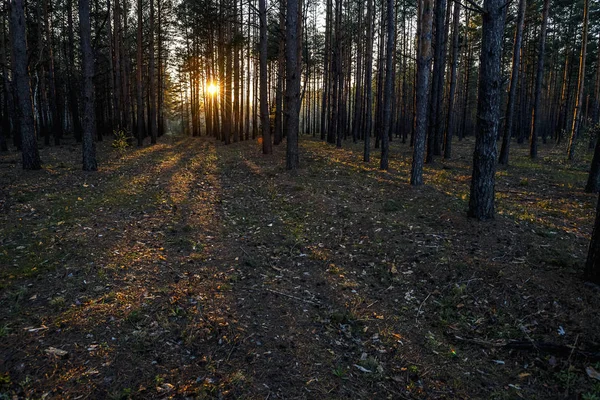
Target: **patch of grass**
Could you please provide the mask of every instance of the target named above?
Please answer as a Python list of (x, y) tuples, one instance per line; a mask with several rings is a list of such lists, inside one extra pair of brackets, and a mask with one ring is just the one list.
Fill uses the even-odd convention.
[(173, 307), (170, 312), (170, 315), (173, 317), (178, 318), (184, 316), (186, 312), (185, 311), (183, 308), (179, 307)]
[(587, 392), (583, 394), (582, 395), (582, 400), (600, 400), (600, 395), (591, 392)]
[(569, 366), (569, 368), (560, 371), (555, 374), (555, 377), (560, 386), (568, 390), (572, 388), (575, 384), (578, 378), (578, 376), (573, 366)]
[(31, 376), (27, 375), (23, 380), (19, 382), (19, 386), (23, 387), (21, 388), (26, 388), (30, 386), (33, 382), (33, 378), (32, 380)]
[(326, 271), (329, 273), (334, 275), (341, 274), (343, 273), (343, 269), (341, 268), (337, 265), (333, 263), (330, 263)]
[(49, 303), (54, 309), (59, 310), (63, 308), (66, 304), (66, 301), (64, 297), (62, 296), (57, 296), (59, 297), (52, 298)]
[(10, 329), (8, 325), (9, 324), (5, 324), (0, 326), (0, 338), (4, 338), (4, 337), (8, 336)]
[(126, 400), (131, 398), (133, 392), (131, 388), (125, 388), (121, 390), (114, 393), (110, 395), (111, 400)]
[(260, 260), (256, 258), (252, 257), (246, 257), (242, 259), (242, 263), (240, 264), (253, 268), (259, 268), (262, 264)]
[(237, 386), (242, 385), (245, 381), (246, 383), (247, 379), (245, 375), (240, 371), (235, 371), (231, 376), (229, 380), (232, 385)]
[(11, 380), (10, 376), (8, 372), (5, 373), (1, 374), (0, 375), (0, 387), (3, 386), (7, 386), (11, 384)]
[(571, 270), (577, 269), (579, 266), (578, 260), (573, 257), (571, 249), (561, 248), (552, 248), (547, 251), (548, 252), (540, 257), (550, 265), (556, 266), (562, 269)]
[(330, 314), (329, 318), (332, 324), (349, 324), (354, 322), (357, 320), (356, 316), (352, 313), (348, 311), (335, 311)]
[(529, 183), (530, 183), (528, 178), (521, 178), (519, 182), (519, 186), (520, 186), (524, 187), (529, 185)]
[(388, 213), (392, 213), (397, 212), (403, 210), (403, 205), (399, 201), (391, 199), (390, 199), (386, 201), (385, 201), (382, 208), (384, 212)]
[(196, 242), (193, 240), (189, 238), (185, 237), (178, 237), (169, 241), (169, 244), (177, 248), (182, 251), (190, 251), (194, 250), (196, 246)]
[(141, 321), (143, 317), (142, 313), (138, 310), (133, 310), (127, 315), (126, 320), (128, 322), (132, 324), (136, 324), (140, 322)]
[(338, 366), (332, 370), (333, 375), (337, 377), (338, 378), (343, 379), (346, 377), (347, 371), (344, 367), (340, 366)]

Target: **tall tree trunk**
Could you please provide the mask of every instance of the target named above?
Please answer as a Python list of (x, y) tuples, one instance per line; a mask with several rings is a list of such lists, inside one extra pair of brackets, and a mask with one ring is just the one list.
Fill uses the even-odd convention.
[[(247, 71), (246, 80), (246, 97), (245, 104), (246, 108), (245, 119), (245, 140), (250, 140), (250, 115), (251, 111), (250, 109), (251, 75), (251, 60), (250, 56), (251, 52), (251, 45), (249, 40), (248, 42), (248, 46), (246, 50), (247, 55), (246, 66), (246, 73)], [(247, 37), (250, 38), (250, 29), (252, 25), (249, 13), (248, 17), (247, 32)]]
[(429, 125), (427, 141), (427, 147), (426, 162), (429, 163), (433, 162), (433, 156), (441, 154), (439, 139), (437, 136), (438, 124), (442, 121), (439, 117), (439, 112), (442, 105), (443, 97), (442, 86), (443, 88), (444, 64), (445, 59), (444, 52), (444, 16), (446, 5), (446, 0), (436, 0), (435, 9), (435, 30), (434, 55), (433, 74), (430, 101)]
[(156, 80), (155, 65), (154, 42), (154, 35), (155, 31), (154, 20), (154, 0), (150, 0), (149, 36), (149, 62), (148, 66), (149, 82), (149, 105), (148, 110), (149, 128), (151, 140), (151, 144), (156, 144), (157, 140), (156, 102)]
[(301, 66), (302, 44), (302, 0), (287, 0), (286, 15), (286, 83), (285, 106), (285, 131), (287, 135), (286, 168), (289, 170), (296, 170), (299, 166), (298, 138), (299, 132), (299, 117)]
[(586, 193), (600, 193), (600, 140), (596, 139), (595, 149), (587, 182), (585, 188)]
[(362, 124), (361, 119), (361, 110), (363, 106), (362, 93), (362, 76), (363, 78), (362, 63), (364, 42), (364, 38), (361, 30), (364, 29), (362, 20), (363, 16), (363, 6), (364, 2), (360, 1), (359, 3), (358, 30), (359, 34), (357, 40), (357, 59), (355, 77), (356, 82), (355, 85), (354, 114), (353, 116), (352, 133), (353, 142), (356, 143), (359, 134), (359, 130)]
[(164, 93), (165, 63), (163, 52), (164, 51), (163, 38), (163, 24), (164, 5), (161, 0), (157, 0), (158, 23), (156, 35), (157, 35), (157, 58), (158, 64), (157, 73), (157, 88), (158, 92), (157, 99), (157, 136), (159, 137), (163, 136), (165, 132), (164, 109)]
[[(252, 107), (253, 108), (252, 115), (252, 139), (256, 139), (258, 136), (258, 125), (259, 103), (261, 103), (260, 107), (262, 107), (262, 78), (258, 78), (260, 73), (262, 64), (262, 47), (263, 43), (262, 38), (259, 44), (259, 52), (260, 54), (258, 58), (255, 58), (253, 65), (253, 91), (254, 99)], [(267, 79), (266, 76), (266, 50), (265, 53), (265, 83)], [(261, 83), (260, 95), (259, 92), (259, 80)], [(266, 100), (266, 82), (265, 85), (265, 92), (264, 96)], [(266, 42), (266, 31), (265, 33), (264, 41)], [(267, 121), (268, 119), (268, 106), (267, 108)]]
[(387, 35), (386, 58), (386, 72), (384, 92), (384, 119), (383, 124), (380, 169), (387, 170), (389, 162), (389, 133), (391, 125), (391, 115), (392, 111), (391, 107), (393, 91), (393, 83), (392, 79), (393, 75), (393, 63), (394, 43), (395, 25), (394, 0), (387, 0)]
[(583, 32), (582, 37), (582, 46), (580, 56), (580, 61), (578, 77), (578, 85), (576, 102), (573, 117), (571, 133), (568, 149), (568, 160), (573, 160), (575, 152), (575, 144), (579, 132), (581, 116), (585, 78), (585, 68), (587, 49), (588, 23), (589, 17), (588, 15), (589, 11), (589, 0), (584, 0)]
[(329, 107), (330, 85), (331, 79), (329, 75), (330, 68), (331, 28), (332, 0), (326, 0), (326, 18), (325, 41), (324, 59), (323, 70), (324, 72), (323, 87), (321, 109), (321, 126), (320, 130), (321, 140), (325, 140), (326, 136), (329, 139), (327, 121)]
[(34, 74), (36, 83), (33, 88), (34, 94), (33, 100), (34, 102), (34, 111), (37, 110), (39, 116), (37, 122), (37, 126), (38, 134), (44, 138), (44, 146), (50, 145), (51, 119), (48, 112), (48, 95), (47, 90), (45, 64), (46, 50), (44, 40), (44, 26), (42, 14), (42, 2), (38, 0), (36, 7), (36, 14), (38, 53), (37, 52), (38, 59), (35, 65)]
[(114, 7), (113, 14), (114, 20), (113, 25), (114, 29), (113, 38), (114, 42), (113, 49), (114, 53), (113, 57), (114, 61), (113, 65), (114, 67), (115, 80), (114, 93), (114, 117), (117, 129), (121, 130), (124, 128), (122, 116), (123, 116), (123, 96), (121, 61), (121, 36), (122, 36), (120, 19), (120, 0), (114, 0)]
[(598, 120), (600, 112), (599, 108), (600, 106), (599, 102), (600, 88), (600, 50), (598, 56), (595, 87), (594, 90), (595, 101), (594, 114), (592, 118), (592, 123), (595, 124), (594, 130), (596, 134), (596, 141), (594, 154), (585, 190), (588, 193), (600, 193), (600, 140), (597, 136), (599, 132), (598, 129)]
[(594, 224), (592, 236), (590, 243), (584, 271), (584, 279), (600, 285), (600, 197), (597, 204), (595, 223)]
[[(450, 85), (448, 99), (448, 106), (447, 123), (444, 147), (444, 159), (450, 159), (452, 156), (452, 142), (455, 120), (455, 111), (454, 111), (457, 74), (458, 57), (460, 46), (459, 40), (460, 18), (461, 3), (457, 1), (454, 5), (453, 27), (452, 36), (453, 47), (450, 77)], [(526, 0), (520, 0), (524, 2)]]
[(48, 43), (48, 56), (49, 98), (51, 128), (54, 138), (55, 145), (59, 145), (62, 134), (62, 124), (58, 110), (57, 101), (55, 69), (54, 59), (52, 27), (52, 17), (49, 10), (49, 4), (50, 0), (44, 0), (44, 12), (46, 23), (45, 27), (46, 29), (46, 35)]
[(335, 33), (333, 37), (334, 46), (333, 51), (331, 67), (331, 74), (333, 82), (331, 98), (331, 108), (330, 121), (328, 131), (328, 143), (336, 143), (337, 147), (341, 148), (341, 140), (338, 114), (340, 108), (339, 104), (340, 100), (339, 76), (341, 67), (341, 34), (340, 30), (341, 20), (341, 0), (335, 0), (335, 16), (334, 29)]
[(266, 0), (258, 0), (259, 4), (260, 34), (260, 56), (260, 111), (261, 127), (263, 143), (263, 154), (272, 154), (272, 146), (269, 123), (268, 90), (267, 63), (268, 44), (267, 41), (267, 21)]
[(514, 111), (516, 99), (519, 76), (521, 49), (526, 6), (526, 0), (519, 0), (519, 5), (517, 21), (517, 28), (515, 34), (515, 38), (513, 50), (512, 69), (507, 108), (504, 128), (504, 132), (500, 155), (499, 159), (499, 163), (503, 165), (508, 165), (511, 138), (513, 129), (514, 119)]
[[(245, 105), (244, 100), (244, 73), (246, 70), (244, 63), (245, 59), (244, 54), (244, 45), (241, 41), (238, 45), (237, 53), (239, 58), (240, 67), (240, 71), (238, 75), (239, 82), (237, 95), (239, 99), (238, 120), (238, 136), (241, 141), (245, 140), (244, 139), (244, 109)], [(242, 0), (240, 0), (240, 26), (243, 26), (244, 22)], [(243, 28), (240, 28), (239, 33), (241, 38), (243, 36)]]
[(142, 45), (143, 11), (143, 5), (142, 0), (137, 0), (137, 29), (136, 70), (136, 100), (137, 116), (136, 120), (137, 130), (137, 143), (140, 148), (143, 144), (144, 134), (144, 117), (143, 94), (142, 79), (143, 61), (142, 54), (143, 50)]
[(429, 84), (429, 77), (431, 62), (432, 19), (433, 9), (433, 0), (419, 0), (419, 14), (418, 18), (419, 28), (417, 64), (416, 101), (415, 131), (414, 136), (413, 158), (412, 162), (410, 183), (414, 186), (419, 186), (423, 184), (423, 170), (427, 124), (427, 112)]
[(536, 76), (534, 96), (534, 102), (532, 114), (532, 126), (530, 138), (530, 158), (537, 158), (537, 140), (539, 133), (541, 123), (540, 112), (541, 114), (540, 106), (542, 93), (541, 90), (543, 81), (545, 49), (547, 26), (548, 22), (549, 6), (550, 0), (544, 0), (542, 19), (542, 27), (541, 27)]
[(568, 100), (568, 88), (570, 80), (570, 61), (571, 55), (569, 51), (565, 51), (565, 61), (563, 73), (563, 78), (561, 86), (560, 100), (559, 107), (559, 113), (557, 125), (555, 128), (556, 143), (558, 144), (562, 141), (564, 134), (564, 129), (566, 117)]
[(95, 122), (94, 93), (94, 86), (93, 82), (94, 72), (94, 58), (91, 43), (90, 12), (89, 0), (79, 0), (79, 18), (82, 59), (83, 95), (83, 106), (84, 110), (83, 121), (83, 171), (97, 171), (96, 152), (94, 140)]
[(277, 69), (277, 79), (275, 99), (276, 105), (275, 109), (274, 128), (274, 144), (277, 145), (281, 143), (283, 136), (283, 92), (285, 69), (285, 8), (285, 2), (281, 1), (280, 3), (279, 16), (279, 27)]
[(462, 140), (466, 132), (468, 108), (470, 96), (471, 70), (471, 63), (473, 48), (473, 44), (471, 40), (469, 40), (468, 29), (470, 22), (470, 13), (466, 11), (466, 26), (464, 40), (465, 53), (464, 62), (465, 66), (464, 71), (464, 94), (461, 127), (459, 131), (459, 141)]
[(131, 71), (130, 42), (128, 39), (128, 16), (129, 12), (128, 8), (129, 2), (128, 0), (123, 0), (123, 33), (121, 34), (123, 42), (123, 46), (121, 46), (122, 56), (122, 80), (124, 101), (123, 108), (123, 125), (124, 129), (127, 133), (128, 139), (128, 144), (131, 144), (132, 140), (131, 134), (132, 126), (132, 120), (133, 118), (131, 104), (133, 99), (131, 91), (131, 82), (130, 77)]
[(230, 79), (233, 79), (233, 93), (232, 110), (233, 114), (232, 117), (233, 141), (236, 142), (240, 141), (239, 134), (239, 126), (240, 122), (238, 117), (239, 115), (240, 104), (239, 93), (239, 79), (240, 75), (239, 60), (239, 51), (237, 43), (238, 29), (238, 4), (237, 0), (234, 0), (233, 14), (234, 12), (232, 27), (233, 28), (231, 44), (231, 51), (233, 67), (232, 75)]
[(375, 125), (374, 123), (375, 141), (374, 148), (379, 150), (383, 126), (383, 88), (384, 84), (385, 52), (385, 16), (384, 7), (385, 1), (382, 0), (381, 4), (382, 4), (380, 15), (380, 22), (377, 64), (377, 85), (375, 103)]
[(473, 161), (473, 171), (471, 185), (468, 215), (481, 220), (494, 218), (495, 174), (497, 153), (496, 148), (496, 141), (499, 124), (501, 76), (500, 70), (501, 62), (503, 37), (505, 22), (505, 0), (484, 0), (484, 6), (479, 78), (476, 140)]
[(374, 28), (373, 5), (373, 0), (367, 0), (367, 18), (366, 16), (367, 29), (365, 62), (365, 94), (366, 102), (364, 140), (363, 162), (370, 162), (370, 142), (372, 127), (372, 105), (373, 101), (372, 84), (372, 72), (373, 50), (373, 34)]
[[(594, 90), (594, 112), (592, 122), (597, 125), (600, 119), (600, 46), (599, 48), (596, 69), (595, 85)], [(600, 43), (600, 36), (598, 39), (598, 43)]]
[(23, 0), (10, 0), (10, 25), (13, 66), (13, 77), (17, 106), (17, 120), (20, 127), (20, 132), (22, 151), (22, 158), (23, 168), (27, 170), (37, 170), (41, 168), (41, 163), (37, 146), (36, 129), (35, 124), (30, 81), (27, 63), (27, 53), (26, 26), (24, 6)]
[(226, 40), (227, 44), (223, 50), (225, 53), (225, 68), (224, 73), (225, 79), (223, 95), (223, 102), (222, 109), (224, 118), (223, 129), (223, 136), (225, 144), (230, 144), (232, 137), (232, 108), (233, 104), (232, 99), (232, 83), (233, 73), (232, 69), (233, 59), (233, 50), (231, 32), (231, 28), (227, 26)]
[(67, 0), (68, 41), (68, 60), (67, 71), (69, 83), (67, 86), (68, 90), (69, 106), (73, 123), (74, 136), (75, 136), (77, 142), (81, 142), (83, 133), (79, 109), (79, 104), (77, 98), (77, 80), (74, 73), (75, 63), (75, 47), (73, 21), (73, 9), (72, 0)]
[(1, 63), (0, 67), (2, 72), (3, 80), (3, 85), (2, 89), (3, 93), (3, 116), (0, 137), (0, 151), (8, 151), (8, 148), (6, 138), (11, 135), (18, 136), (13, 132), (13, 128), (15, 125), (15, 106), (13, 96), (13, 92), (11, 88), (11, 84), (8, 78), (8, 74), (6, 50), (5, 16), (0, 16), (2, 23), (0, 39), (0, 51)]
[[(408, 39), (406, 25), (406, 3), (403, 3), (402, 32), (403, 30), (402, 49), (402, 120), (402, 143), (405, 144), (408, 136), (409, 126), (408, 117), (409, 113), (408, 88), (408, 73), (407, 60), (408, 56), (407, 52), (408, 46)], [(410, 130), (412, 130), (412, 124), (410, 124)], [(412, 19), (410, 24), (412, 27)]]

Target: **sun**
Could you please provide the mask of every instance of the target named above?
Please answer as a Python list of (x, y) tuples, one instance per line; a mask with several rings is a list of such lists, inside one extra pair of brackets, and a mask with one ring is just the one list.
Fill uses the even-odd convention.
[(217, 94), (218, 90), (219, 90), (217, 85), (214, 83), (209, 83), (207, 87), (207, 91), (210, 95), (214, 95)]

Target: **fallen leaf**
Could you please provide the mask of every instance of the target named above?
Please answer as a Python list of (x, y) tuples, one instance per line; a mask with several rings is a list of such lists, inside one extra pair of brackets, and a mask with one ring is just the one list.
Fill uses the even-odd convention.
[(365, 368), (359, 365), (355, 364), (354, 365), (355, 367), (361, 371), (365, 373), (372, 373), (372, 371)]
[(586, 372), (589, 377), (598, 380), (600, 380), (600, 373), (590, 366), (586, 367)]
[(67, 351), (53, 347), (49, 347), (49, 348), (45, 350), (45, 353), (55, 356), (59, 358), (64, 358), (68, 357), (68, 351)]

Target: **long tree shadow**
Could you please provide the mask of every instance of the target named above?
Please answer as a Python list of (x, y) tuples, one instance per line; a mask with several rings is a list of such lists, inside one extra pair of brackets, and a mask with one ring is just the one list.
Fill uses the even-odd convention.
[[(221, 296), (227, 278), (213, 269), (218, 259), (220, 232), (217, 211), (220, 194), (215, 175), (213, 144), (184, 139), (160, 155), (140, 158), (138, 168), (110, 181), (110, 185), (97, 185), (96, 198), (86, 199), (87, 208), (62, 217), (68, 233), (61, 236), (61, 247), (77, 243), (81, 248), (76, 255), (63, 260), (64, 264), (26, 286), (24, 277), (12, 277), (2, 300), (6, 339), (2, 345), (3, 367), (15, 384), (31, 377), (36, 379), (16, 391), (27, 395), (48, 393), (61, 397), (84, 394), (96, 397), (136, 395), (158, 397), (175, 390), (186, 392), (186, 379), (194, 383), (199, 376), (197, 366), (211, 363), (211, 357), (194, 351), (195, 343), (214, 338), (210, 346), (217, 344), (217, 332), (227, 326), (221, 313), (213, 310), (212, 303)], [(57, 347), (69, 352), (69, 359), (55, 360), (43, 351), (48, 347)], [(82, 196), (79, 188), (60, 193), (65, 196)], [(60, 248), (48, 248), (45, 256), (53, 257)], [(187, 365), (194, 376), (184, 373)], [(200, 380), (195, 386), (203, 387)]]
[[(256, 148), (240, 146), (228, 154), (222, 176), (231, 183), (222, 185), (228, 206), (228, 224), (241, 242), (240, 255), (250, 288), (245, 307), (252, 307), (277, 339), (291, 329), (296, 351), (268, 348), (274, 360), (266, 373), (276, 382), (279, 368), (300, 371), (279, 387), (284, 392), (309, 381), (317, 393), (352, 393), (358, 396), (409, 392), (428, 396), (475, 392), (482, 384), (491, 395), (511, 382), (500, 368), (489, 368), (489, 360), (480, 358), (479, 348), (455, 341), (454, 336), (476, 336), (497, 340), (520, 339), (555, 341), (554, 325), (563, 323), (591, 338), (585, 345), (592, 345), (598, 338), (591, 322), (597, 299), (592, 289), (581, 289), (579, 298), (572, 295), (573, 288), (582, 286), (576, 264), (584, 255), (587, 234), (555, 238), (544, 234), (552, 224), (539, 220), (525, 222), (500, 216), (494, 223), (479, 223), (465, 218), (465, 200), (448, 191), (447, 182), (454, 174), (415, 191), (402, 175), (408, 164), (388, 173), (359, 165), (351, 152), (309, 143), (304, 145), (306, 166), (294, 177), (284, 172), (279, 149), (273, 158), (258, 157)], [(456, 362), (458, 349), (464, 360), (475, 359), (489, 375), (473, 378), (463, 386), (455, 381), (471, 370), (471, 366)], [(398, 385), (376, 380), (365, 386), (355, 364), (372, 371), (381, 366)], [(331, 371), (354, 378), (338, 386), (332, 383)], [(331, 330), (356, 340), (353, 345), (331, 338)], [(419, 365), (427, 365), (425, 388), (415, 372)], [(515, 355), (515, 362), (532, 363), (532, 357)], [(362, 335), (347, 330), (358, 320)], [(325, 309), (312, 310), (312, 303), (325, 304)], [(542, 369), (538, 371), (544, 380), (553, 378)], [(540, 387), (531, 386), (531, 393), (539, 392)], [(572, 338), (563, 338), (562, 343), (567, 346)], [(442, 166), (429, 174), (446, 171)], [(562, 309), (554, 309), (558, 298)], [(313, 357), (315, 364), (302, 362)]]
[[(48, 214), (48, 221), (28, 216), (21, 236), (12, 236), (5, 260), (15, 260), (15, 268), (0, 299), (1, 372), (10, 378), (9, 393), (22, 396), (92, 397), (115, 398), (213, 397), (352, 398), (424, 398), (465, 397), (472, 393), (498, 394), (513, 381), (502, 366), (491, 363), (497, 356), (519, 365), (535, 365), (535, 355), (482, 354), (478, 347), (457, 341), (456, 337), (476, 337), (491, 340), (520, 339), (551, 340), (558, 323), (569, 331), (563, 342), (570, 343), (572, 332), (581, 332), (584, 345), (598, 340), (592, 321), (598, 300), (591, 289), (579, 290), (579, 301), (570, 294), (577, 281), (576, 273), (564, 265), (539, 262), (552, 254), (547, 245), (560, 249), (560, 240), (530, 232), (539, 226), (502, 217), (492, 223), (481, 224), (465, 219), (464, 200), (449, 192), (442, 180), (419, 190), (410, 188), (403, 174), (409, 164), (401, 159), (390, 173), (356, 163), (356, 150), (337, 150), (316, 142), (303, 143), (304, 166), (295, 177), (284, 171), (282, 148), (276, 148), (274, 156), (264, 158), (254, 144), (242, 143), (226, 146), (209, 139), (190, 138), (149, 151), (130, 163), (108, 166), (113, 173), (80, 183), (37, 194), (29, 203)], [(22, 249), (54, 261), (35, 276), (16, 272), (28, 259), (20, 257)], [(523, 386), (525, 395), (548, 391), (534, 382)], [(552, 373), (533, 366), (532, 373), (544, 383)], [(44, 352), (52, 346), (69, 352), (66, 359)], [(586, 245), (578, 238), (573, 247), (580, 253)], [(475, 367), (486, 374), (469, 375)], [(47, 193), (57, 197), (45, 204)]]

